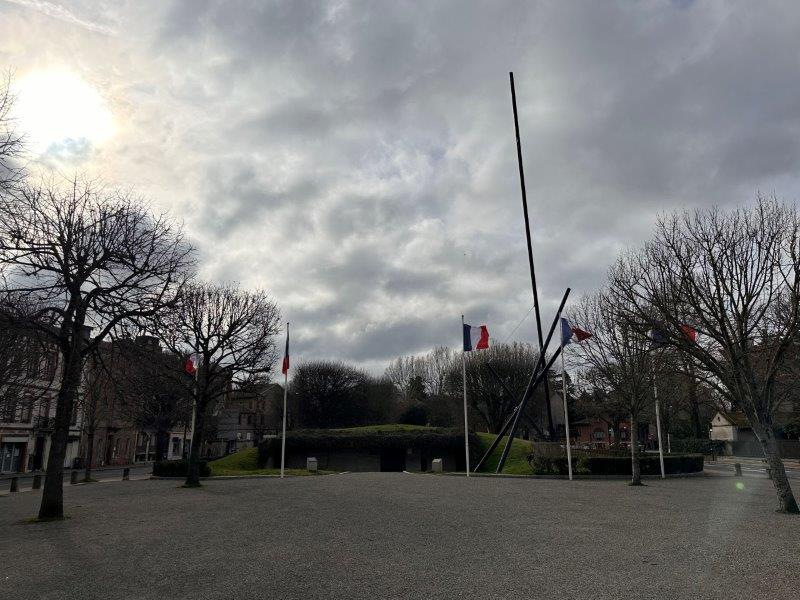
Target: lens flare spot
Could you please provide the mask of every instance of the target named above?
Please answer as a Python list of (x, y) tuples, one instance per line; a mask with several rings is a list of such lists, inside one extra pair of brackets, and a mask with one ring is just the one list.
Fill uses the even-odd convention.
[(745, 486), (743, 482), (738, 482), (735, 484), (737, 490), (741, 491), (745, 489)]

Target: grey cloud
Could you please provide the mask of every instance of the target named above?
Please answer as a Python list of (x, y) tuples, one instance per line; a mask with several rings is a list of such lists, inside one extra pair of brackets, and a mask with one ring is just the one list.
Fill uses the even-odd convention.
[[(103, 160), (120, 184), (146, 182), (157, 201), (184, 217), (202, 253), (206, 276), (269, 288), (295, 326), (297, 356), (344, 358), (378, 370), (393, 356), (458, 342), (456, 323), (461, 313), (486, 322), (501, 342), (531, 307), (507, 74), (515, 71), (543, 319), (548, 323), (566, 286), (575, 298), (601, 284), (618, 251), (647, 237), (657, 214), (677, 208), (750, 202), (759, 188), (793, 200), (800, 188), (800, 80), (797, 76), (796, 32), (800, 29), (800, 10), (791, 2), (660, 1), (626, 2), (236, 2), (183, 0), (166, 4), (105, 5), (107, 23), (119, 23), (120, 36), (103, 45), (60, 34), (51, 21), (32, 24), (49, 33), (27, 53), (39, 62), (54, 54), (74, 53), (103, 80), (118, 81), (132, 111), (131, 130), (117, 148), (88, 152), (85, 161)], [(512, 339), (535, 340), (531, 316)], [(47, 45), (50, 40), (66, 40), (67, 48)]]

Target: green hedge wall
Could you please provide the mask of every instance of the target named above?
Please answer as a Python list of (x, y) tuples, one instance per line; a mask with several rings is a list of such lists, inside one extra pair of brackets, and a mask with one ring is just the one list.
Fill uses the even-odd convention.
[[(188, 474), (188, 460), (182, 460), (161, 461), (155, 462), (153, 466), (153, 475), (165, 477), (186, 477)], [(201, 477), (207, 477), (211, 476), (211, 470), (206, 461), (199, 461), (199, 472)]]
[[(574, 473), (581, 474), (630, 476), (632, 473), (630, 456), (594, 456), (577, 454), (572, 460)], [(672, 454), (664, 456), (665, 470), (666, 474), (682, 474), (702, 472), (703, 468), (703, 456), (699, 454)], [(532, 455), (527, 458), (535, 475), (568, 475), (567, 457), (550, 457), (538, 455)], [(658, 455), (640, 455), (641, 474), (646, 475), (660, 475), (660, 464)]]
[(672, 448), (677, 452), (688, 453), (698, 453), (706, 455), (719, 455), (724, 453), (726, 442), (723, 440), (717, 440), (693, 438), (685, 439), (673, 439), (671, 443)]
[[(324, 451), (350, 449), (357, 449), (371, 451), (412, 448), (430, 451), (444, 450), (464, 452), (464, 434), (462, 430), (445, 428), (430, 428), (428, 429), (388, 431), (362, 430), (355, 429), (345, 430), (326, 429), (310, 430), (297, 430), (286, 433), (286, 451)], [(279, 460), (281, 449), (281, 438), (266, 439), (259, 444), (258, 459), (259, 465), (263, 467), (272, 456)], [(470, 432), (470, 456), (476, 459), (479, 451), (480, 441), (477, 434)]]

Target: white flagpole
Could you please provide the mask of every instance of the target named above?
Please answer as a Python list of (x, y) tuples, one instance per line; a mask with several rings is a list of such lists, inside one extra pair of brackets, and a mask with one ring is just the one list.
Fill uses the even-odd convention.
[(661, 474), (661, 478), (665, 480), (665, 472), (663, 448), (661, 428), (660, 411), (657, 392), (657, 385), (655, 373), (655, 364), (652, 365), (653, 385), (653, 390), (655, 402), (655, 410), (657, 430)]
[[(568, 463), (568, 473), (570, 482), (573, 478), (571, 459), (570, 434), (568, 411), (567, 394), (568, 383), (567, 382), (565, 369), (564, 346), (564, 340), (563, 331), (560, 331), (561, 347), (562, 376), (563, 392), (563, 401), (565, 421), (566, 448)], [(561, 322), (559, 318), (559, 326)]]
[[(281, 464), (280, 477), (284, 478), (285, 455), (286, 439), (287, 409), (288, 378), (288, 369), (286, 369), (285, 376), (284, 390), (283, 407), (282, 430)], [(289, 322), (287, 322), (287, 345), (288, 347), (289, 327)]]
[[(463, 385), (464, 407), (465, 442), (466, 472), (466, 476), (470, 477), (470, 463), (468, 430), (468, 408), (467, 399), (466, 376), (466, 351), (462, 349), (462, 365)], [(464, 317), (462, 313), (462, 337), (463, 339), (464, 327)]]

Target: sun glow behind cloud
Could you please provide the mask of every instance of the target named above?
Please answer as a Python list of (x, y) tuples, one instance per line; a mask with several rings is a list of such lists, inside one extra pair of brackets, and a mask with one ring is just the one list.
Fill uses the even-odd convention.
[(21, 131), (26, 135), (28, 148), (37, 154), (72, 152), (77, 149), (100, 145), (112, 137), (115, 131), (114, 119), (106, 101), (96, 88), (77, 75), (68, 71), (53, 70), (34, 72), (20, 79), (15, 86), (15, 116)]

